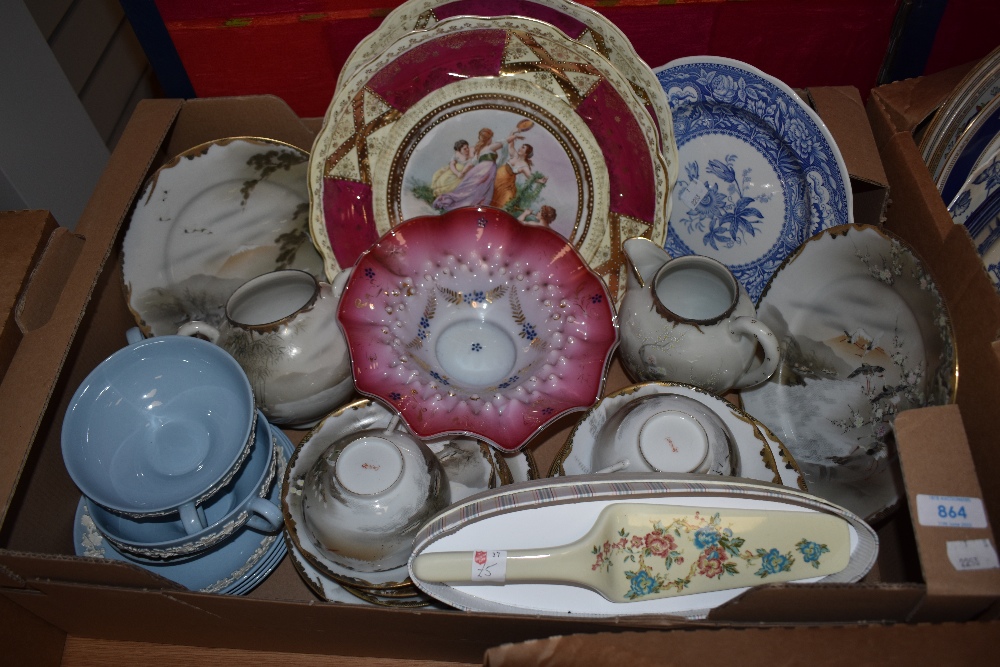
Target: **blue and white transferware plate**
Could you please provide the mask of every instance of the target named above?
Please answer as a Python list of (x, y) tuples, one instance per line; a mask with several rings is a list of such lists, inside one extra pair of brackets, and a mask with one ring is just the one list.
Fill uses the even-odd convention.
[(919, 145), (919, 150), (934, 180), (938, 182), (943, 170), (951, 158), (959, 141), (989, 103), (1000, 94), (1000, 48), (997, 48), (968, 72), (940, 106), (924, 133)]
[(995, 153), (967, 180), (964, 186), (948, 207), (955, 223), (965, 225), (981, 258), (989, 276), (995, 287), (1000, 291), (1000, 153)]
[[(106, 540), (90, 516), (88, 499), (81, 496), (74, 523), (74, 545), (77, 556), (106, 559), (135, 565), (194, 591), (232, 595), (243, 595), (253, 590), (279, 565), (288, 551), (281, 533), (263, 534), (247, 527), (240, 530), (231, 538), (190, 559), (157, 561), (125, 556)], [(294, 446), (284, 433), (272, 425), (271, 433), (276, 453), (280, 452), (278, 479), (283, 473), (285, 464), (294, 452)], [(281, 487), (276, 479), (268, 497), (271, 502), (278, 503)]]
[(848, 225), (824, 231), (808, 241), (774, 275), (757, 305), (758, 318), (776, 334), (781, 350), (781, 361), (770, 381), (740, 392), (744, 409), (772, 429), (798, 462), (811, 492), (843, 506), (872, 522), (885, 517), (902, 499), (892, 439), (892, 424), (899, 411), (954, 402), (958, 376), (953, 334), (947, 309), (932, 277), (910, 248), (894, 236), (868, 225)]
[(1000, 132), (1000, 94), (982, 108), (957, 139), (951, 152), (939, 167), (940, 171), (935, 182), (945, 202), (950, 202), (957, 196), (964, 185), (977, 168), (981, 167), (987, 151), (996, 146), (996, 139)]
[(670, 101), (681, 170), (675, 189), (665, 248), (673, 257), (694, 254), (710, 256), (727, 265), (755, 301), (778, 266), (808, 238), (823, 229), (853, 222), (852, 197), (848, 172), (840, 152), (823, 122), (787, 85), (748, 65), (732, 59), (701, 56), (678, 59), (654, 70)]

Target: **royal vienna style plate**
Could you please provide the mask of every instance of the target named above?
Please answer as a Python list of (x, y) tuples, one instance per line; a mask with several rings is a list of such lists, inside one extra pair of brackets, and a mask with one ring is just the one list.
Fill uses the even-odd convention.
[(884, 517), (899, 503), (901, 492), (892, 437), (892, 421), (900, 411), (954, 401), (958, 374), (953, 335), (947, 310), (933, 278), (907, 245), (895, 237), (872, 226), (856, 225), (832, 228), (811, 239), (776, 272), (758, 304), (757, 315), (780, 340), (781, 364), (770, 381), (740, 393), (744, 409), (772, 430), (785, 443), (803, 471), (810, 491), (849, 509), (872, 522)]
[[(620, 241), (633, 235), (657, 240), (665, 238), (668, 212), (669, 175), (659, 145), (658, 130), (629, 83), (608, 61), (546, 23), (518, 17), (488, 18), (456, 18), (439, 22), (428, 30), (408, 33), (358, 70), (336, 92), (314, 146), (310, 164), (311, 234), (324, 259), (328, 278), (351, 264), (380, 237), (373, 204), (375, 175), (389, 164), (399, 147), (389, 142), (395, 124), (427, 96), (457, 81), (514, 76), (528, 81), (554, 100), (567, 105), (593, 136), (608, 170), (609, 194), (607, 212), (598, 211), (586, 236), (593, 250), (583, 257), (617, 292), (624, 267)], [(516, 218), (524, 214), (540, 220), (541, 199), (557, 196), (567, 185), (555, 172), (552, 182), (526, 176), (524, 171), (513, 179)], [(490, 144), (510, 148), (507, 140), (514, 128), (504, 124), (488, 128), (494, 135), (473, 158), (478, 167), (465, 173), (486, 182), (502, 167)], [(465, 205), (491, 205), (496, 187), (471, 194), (472, 183), (455, 187)], [(514, 152), (536, 138), (548, 147), (541, 116), (537, 127), (523, 132)], [(573, 220), (574, 214), (556, 210), (556, 220)], [(480, 127), (474, 136), (460, 137), (476, 148)], [(456, 138), (444, 144), (455, 155)], [(564, 162), (579, 162), (570, 151)], [(393, 142), (405, 138), (396, 133)]]
[(681, 171), (673, 191), (671, 215), (665, 248), (673, 257), (700, 253), (725, 263), (756, 301), (772, 273), (801, 243), (818, 231), (853, 221), (852, 198), (848, 173), (840, 152), (824, 123), (787, 85), (742, 62), (730, 59), (703, 56), (678, 59), (654, 70), (671, 103)]
[(309, 201), (307, 184), (308, 154), (299, 148), (269, 139), (235, 138), (211, 142), (187, 150), (159, 169), (148, 181), (129, 222), (123, 245), (123, 276), (128, 305), (146, 336), (175, 334), (182, 323), (200, 319), (217, 326), (224, 320), (225, 304), (234, 290), (249, 279), (273, 270), (295, 267), (319, 277), (323, 275), (323, 262), (310, 241), (308, 226)]
[(427, 30), (442, 21), (461, 16), (495, 17), (514, 16), (533, 19), (550, 24), (578, 43), (597, 52), (625, 76), (655, 122), (660, 132), (660, 145), (672, 183), (677, 178), (677, 166), (670, 109), (663, 91), (649, 67), (637, 54), (629, 40), (616, 25), (594, 10), (569, 0), (408, 0), (387, 15), (376, 30), (360, 42), (348, 58), (340, 75), (337, 88), (359, 67), (373, 59), (395, 41), (416, 30)]

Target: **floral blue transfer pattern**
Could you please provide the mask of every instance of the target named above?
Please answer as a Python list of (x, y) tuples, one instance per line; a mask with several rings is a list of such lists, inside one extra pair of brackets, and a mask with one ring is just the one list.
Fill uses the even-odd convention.
[[(737, 61), (685, 59), (656, 71), (670, 103), (681, 162), (685, 167), (679, 179), (665, 249), (673, 256), (705, 253), (727, 265), (756, 302), (772, 273), (803, 241), (819, 231), (851, 221), (849, 183), (845, 182), (841, 161), (820, 125), (788, 88)], [(766, 192), (754, 180), (776, 178), (785, 204), (776, 199), (770, 209), (760, 207), (778, 193)], [(702, 154), (700, 146), (706, 138), (717, 139), (712, 145), (725, 144), (726, 150), (718, 155)], [(757, 164), (765, 164), (774, 174), (756, 173), (747, 165), (752, 157)]]

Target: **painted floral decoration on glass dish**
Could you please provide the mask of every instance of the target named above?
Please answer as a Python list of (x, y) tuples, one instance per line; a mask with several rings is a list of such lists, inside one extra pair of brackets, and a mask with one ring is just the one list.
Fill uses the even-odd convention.
[(417, 217), (398, 225), (361, 256), (345, 289), (338, 316), (348, 340), (357, 389), (394, 407), (418, 437), (469, 433), (504, 451), (518, 451), (541, 429), (564, 413), (587, 408), (600, 397), (609, 360), (618, 340), (616, 316), (606, 286), (565, 239), (544, 226), (524, 224), (502, 210), (486, 207), (459, 208), (440, 216)]

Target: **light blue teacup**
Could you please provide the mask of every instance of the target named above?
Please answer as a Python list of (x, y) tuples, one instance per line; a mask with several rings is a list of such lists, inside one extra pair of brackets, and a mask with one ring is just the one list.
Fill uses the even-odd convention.
[(87, 376), (72, 397), (62, 425), (62, 454), (68, 473), (86, 497), (110, 510), (134, 518), (179, 514), (188, 534), (196, 534), (206, 526), (195, 508), (222, 489), (234, 477), (251, 450), (257, 413), (250, 384), (242, 368), (229, 354), (209, 342), (185, 336), (164, 336), (142, 340), (137, 329), (129, 332), (130, 344), (104, 360)]
[(223, 489), (196, 509), (207, 526), (194, 534), (188, 534), (184, 523), (177, 514), (147, 518), (131, 518), (105, 509), (95, 504), (90, 504), (90, 514), (100, 532), (123, 554), (151, 560), (178, 559), (194, 556), (231, 537), (245, 526), (264, 533), (276, 533), (283, 525), (283, 517), (279, 507), (267, 499), (276, 477), (278, 460), (270, 426), (263, 415), (258, 415), (255, 442), (249, 457), (233, 480)]

